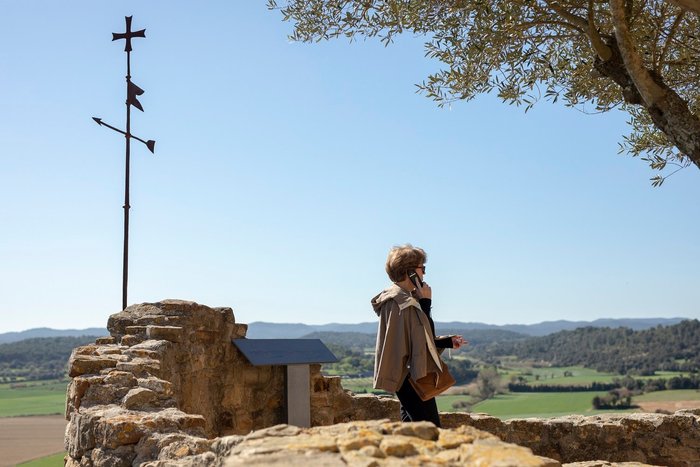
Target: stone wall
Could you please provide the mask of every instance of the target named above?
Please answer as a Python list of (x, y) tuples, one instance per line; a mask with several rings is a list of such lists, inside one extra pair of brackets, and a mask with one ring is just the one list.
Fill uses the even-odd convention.
[[(109, 337), (99, 338), (94, 344), (75, 348), (69, 362), (69, 375), (72, 379), (67, 392), (66, 417), (69, 421), (66, 436), (66, 447), (72, 462), (106, 466), (104, 459), (118, 458), (141, 462), (157, 458), (167, 446), (169, 451), (188, 452), (206, 451), (215, 437), (246, 433), (285, 422), (285, 368), (281, 366), (253, 367), (230, 341), (246, 336), (247, 324), (236, 324), (231, 308), (212, 308), (187, 301), (165, 300), (161, 302), (133, 305), (108, 319)], [(326, 425), (357, 419), (398, 418), (398, 403), (391, 398), (361, 397), (355, 398), (343, 391), (339, 377), (327, 378), (320, 374), (320, 365), (312, 365), (310, 381), (313, 425)]]
[[(134, 305), (108, 319), (109, 336), (74, 350), (69, 363), (70, 382), (66, 402), (66, 462), (67, 466), (194, 465), (237, 465), (235, 460), (226, 461), (230, 453), (264, 465), (268, 461), (253, 455), (259, 443), (266, 443), (266, 452), (279, 448), (282, 436), (288, 445), (295, 445), (291, 437), (320, 439), (320, 452), (335, 453), (328, 465), (344, 462), (366, 465), (391, 465), (420, 464), (428, 454), (444, 456), (446, 465), (461, 465), (477, 453), (491, 452), (490, 445), (530, 461), (498, 465), (557, 465), (561, 462), (605, 460), (611, 462), (634, 461), (676, 466), (700, 466), (699, 414), (609, 416), (501, 421), (493, 417), (461, 413), (441, 414), (445, 430), (431, 431), (431, 444), (408, 440), (426, 448), (408, 452), (394, 447), (400, 434), (398, 402), (394, 398), (352, 394), (343, 390), (338, 377), (323, 377), (319, 365), (312, 365), (310, 378), (312, 425), (344, 427), (301, 431), (293, 427), (269, 429), (285, 422), (285, 369), (281, 366), (252, 367), (230, 340), (244, 337), (248, 326), (236, 323), (231, 308), (211, 308), (192, 302), (168, 300), (157, 303)], [(471, 436), (478, 447), (448, 448), (443, 444), (460, 438), (470, 426), (484, 434)], [(385, 419), (372, 425), (345, 422)], [(374, 440), (368, 444), (363, 441), (344, 442), (359, 436)], [(503, 442), (514, 443), (524, 448), (504, 447)]]
[(570, 416), (547, 419), (515, 419), (506, 421), (484, 414), (449, 413), (440, 415), (444, 427), (448, 428), (468, 425), (495, 435), (504, 441), (531, 448), (534, 453), (567, 463), (597, 460), (613, 462), (636, 462), (667, 466), (700, 466), (700, 410), (676, 412), (672, 415), (650, 413), (616, 414), (589, 416)]

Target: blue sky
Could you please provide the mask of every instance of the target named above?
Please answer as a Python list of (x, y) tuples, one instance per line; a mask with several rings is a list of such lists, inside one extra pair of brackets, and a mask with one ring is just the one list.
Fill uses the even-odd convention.
[(554, 319), (587, 320), (606, 317), (700, 317), (700, 243), (700, 173), (691, 167), (675, 175), (660, 189), (650, 187), (651, 172), (642, 161), (617, 154), (617, 143), (626, 131), (626, 115), (618, 111), (593, 116), (545, 102), (527, 113), (486, 96), (445, 109), (415, 92), (415, 85), (440, 66), (423, 57), (423, 38), (404, 36), (387, 49), (376, 41), (300, 44), (287, 41), (290, 26), (261, 2), (69, 2), (1, 0), (5, 21), (0, 33), (0, 79), (3, 107), (0, 117), (2, 172), (0, 215), (0, 333), (37, 327), (74, 328), (106, 325), (107, 317), (121, 308), (121, 278), (124, 157), (123, 138), (91, 121), (93, 116), (123, 128), (125, 56), (122, 43), (111, 42), (111, 33), (124, 31), (124, 15), (134, 15), (134, 29), (146, 28), (147, 39), (133, 39), (132, 80), (147, 92), (139, 98), (146, 112), (132, 111), (132, 133), (157, 142), (155, 157), (137, 142), (132, 149), (129, 304), (179, 297), (212, 306), (232, 306), (238, 322), (358, 322), (374, 320), (368, 299), (388, 284), (383, 265), (390, 246), (410, 242), (428, 250), (427, 280), (433, 287), (436, 319), (495, 323), (531, 323)]

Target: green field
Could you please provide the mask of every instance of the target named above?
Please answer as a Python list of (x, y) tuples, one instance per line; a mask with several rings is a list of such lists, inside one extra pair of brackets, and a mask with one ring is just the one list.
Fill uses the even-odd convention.
[(28, 382), (25, 387), (14, 387), (10, 384), (4, 384), (0, 385), (0, 417), (31, 415), (42, 415), (63, 414), (65, 407), (67, 381), (41, 381), (39, 382)]
[[(509, 381), (512, 376), (516, 377), (520, 376), (524, 378), (528, 384), (535, 386), (540, 385), (589, 385), (594, 382), (603, 383), (611, 383), (615, 378), (622, 379), (622, 375), (612, 373), (598, 372), (597, 370), (581, 367), (574, 366), (570, 367), (561, 367), (539, 368), (524, 367), (520, 368), (516, 367), (510, 367), (498, 370), (504, 380)], [(660, 378), (669, 379), (675, 376), (683, 375), (683, 372), (657, 371), (654, 375), (648, 376), (634, 376), (635, 379), (640, 380), (655, 379)]]
[(64, 459), (65, 453), (61, 452), (53, 455), (18, 464), (19, 466), (28, 467), (62, 467), (64, 464)]
[[(483, 412), (503, 419), (514, 418), (541, 417), (554, 417), (573, 414), (590, 415), (601, 413), (610, 413), (614, 411), (597, 411), (592, 409), (592, 399), (596, 396), (604, 396), (606, 392), (590, 392), (542, 393), (512, 393), (498, 396), (475, 405), (471, 411), (476, 412)], [(633, 410), (615, 411), (618, 412), (630, 412)]]
[(676, 401), (700, 401), (700, 391), (693, 389), (687, 389), (683, 390), (670, 390), (650, 392), (633, 398), (633, 402), (662, 402), (669, 401), (667, 402)]
[(373, 389), (373, 377), (367, 377), (363, 378), (346, 378), (342, 379), (342, 388), (352, 391), (356, 393), (369, 392), (379, 391)]

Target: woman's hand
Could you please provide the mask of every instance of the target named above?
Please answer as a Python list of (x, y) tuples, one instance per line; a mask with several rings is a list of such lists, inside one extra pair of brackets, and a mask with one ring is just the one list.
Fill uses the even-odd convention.
[(464, 345), (466, 345), (469, 343), (460, 335), (456, 336), (452, 336), (452, 348), (454, 349), (458, 349)]
[(416, 288), (416, 292), (419, 298), (425, 298), (432, 299), (432, 291), (429, 285), (425, 282), (424, 281), (422, 286), (417, 286)]

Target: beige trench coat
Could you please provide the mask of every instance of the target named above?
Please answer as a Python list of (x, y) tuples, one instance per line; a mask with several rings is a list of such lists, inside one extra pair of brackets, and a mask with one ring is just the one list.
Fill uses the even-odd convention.
[(395, 393), (401, 386), (409, 372), (415, 380), (424, 377), (428, 372), (441, 372), (441, 365), (438, 351), (435, 344), (428, 318), (421, 310), (418, 301), (407, 292), (394, 284), (373, 298), (372, 305), (379, 318), (376, 346), (373, 388)]

